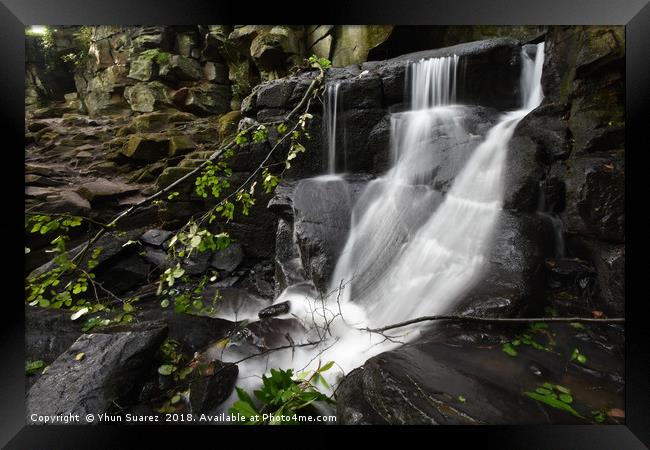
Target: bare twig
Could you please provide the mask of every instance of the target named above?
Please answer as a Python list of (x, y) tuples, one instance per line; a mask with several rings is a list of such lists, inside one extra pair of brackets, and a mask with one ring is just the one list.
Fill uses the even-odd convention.
[(358, 328), (358, 330), (376, 333), (381, 333), (389, 330), (403, 327), (417, 323), (432, 321), (453, 321), (466, 322), (489, 323), (511, 323), (511, 324), (540, 322), (547, 323), (587, 323), (610, 324), (621, 324), (625, 322), (625, 318), (608, 318), (604, 319), (581, 317), (558, 317), (518, 318), (493, 318), (473, 316), (455, 315), (436, 315), (432, 316), (424, 316), (393, 324), (378, 328)]

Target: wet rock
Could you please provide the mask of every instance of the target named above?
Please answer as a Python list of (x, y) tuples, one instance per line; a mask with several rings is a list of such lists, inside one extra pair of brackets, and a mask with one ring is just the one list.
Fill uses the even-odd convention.
[(214, 253), (210, 262), (210, 266), (221, 271), (230, 272), (234, 271), (239, 266), (243, 260), (244, 256), (243, 250), (240, 244), (230, 244), (226, 249), (218, 251)]
[(161, 249), (157, 248), (146, 247), (143, 253), (142, 258), (149, 263), (155, 268), (162, 270), (167, 269), (170, 265), (171, 261), (165, 251)]
[(494, 243), (488, 258), (487, 267), (479, 282), (465, 295), (464, 299), (456, 309), (457, 312), (496, 317), (523, 314), (526, 309), (538, 307), (541, 300), (539, 296), (543, 262), (547, 245), (545, 229), (540, 218), (535, 215), (526, 215), (503, 211), (495, 232)]
[(237, 365), (231, 364), (225, 364), (215, 360), (212, 364), (212, 370), (215, 374), (211, 376), (200, 376), (190, 382), (190, 399), (191, 409), (193, 413), (199, 413), (208, 411), (228, 399), (234, 388), (238, 377), (238, 369)]
[(486, 106), (502, 110), (516, 109), (520, 104), (518, 88), (520, 71), (520, 47), (518, 42), (511, 38), (497, 38), (465, 43), (434, 50), (429, 50), (403, 55), (389, 60), (378, 62), (366, 62), (361, 65), (361, 70), (368, 70), (372, 73), (378, 73), (388, 86), (389, 97), (399, 102), (404, 100), (398, 92), (399, 81), (404, 78), (407, 62), (427, 58), (459, 55), (461, 62), (461, 71), (463, 75), (459, 81), (457, 96), (460, 103)]
[(156, 247), (162, 247), (162, 244), (166, 241), (172, 236), (173, 232), (164, 230), (156, 229), (150, 229), (145, 232), (139, 239), (146, 244)]
[(105, 288), (115, 293), (122, 293), (136, 287), (148, 279), (152, 269), (149, 263), (138, 255), (136, 254), (126, 256), (115, 261), (111, 264), (96, 269), (97, 281), (101, 283)]
[(217, 312), (216, 317), (233, 322), (249, 319), (256, 319), (258, 311), (269, 305), (270, 301), (256, 295), (250, 291), (234, 287), (221, 287), (217, 288), (215, 285), (208, 285), (202, 294), (204, 303), (209, 305), (215, 296), (215, 292), (218, 288), (219, 293), (217, 304)]
[(135, 325), (123, 326), (114, 329), (83, 335), (66, 351), (51, 364), (46, 374), (39, 379), (29, 391), (26, 398), (27, 418), (33, 413), (43, 415), (79, 414), (84, 422), (86, 414), (97, 414), (106, 412), (112, 404), (133, 389), (144, 372), (152, 365), (155, 352), (165, 337), (168, 329), (163, 323), (146, 322)]
[(344, 112), (342, 119), (345, 124), (344, 138), (346, 151), (344, 164), (345, 170), (353, 172), (372, 172), (374, 161), (377, 155), (372, 151), (383, 152), (388, 152), (388, 147), (380, 148), (375, 145), (370, 145), (369, 138), (377, 125), (384, 118), (384, 111), (379, 109), (351, 109)]
[(300, 342), (306, 331), (299, 320), (292, 318), (287, 318), (289, 319), (273, 317), (253, 322), (247, 325), (246, 328), (251, 334), (247, 339), (259, 348), (274, 348)]
[(290, 302), (287, 301), (272, 305), (263, 309), (258, 312), (258, 316), (260, 319), (264, 319), (288, 313), (290, 310)]
[(326, 180), (309, 179), (300, 181), (293, 194), (294, 230), (302, 261), (307, 277), (312, 280), (321, 289), (325, 289), (345, 241), (349, 228), (352, 203), (346, 182), (340, 179)]
[(346, 80), (342, 82), (339, 88), (339, 95), (342, 100), (344, 109), (374, 109), (382, 107), (382, 82), (380, 77), (373, 73), (366, 73), (362, 75), (360, 74), (350, 80)]
[(625, 246), (621, 244), (613, 244), (583, 237), (569, 239), (568, 246), (571, 251), (590, 262), (597, 274), (597, 284), (596, 295), (591, 299), (593, 307), (604, 311), (611, 316), (623, 316), (625, 312)]
[(157, 301), (141, 301), (136, 306), (137, 308), (134, 314), (139, 321), (164, 321), (168, 328), (168, 333), (167, 337), (180, 343), (184, 351), (194, 353), (212, 342), (216, 341), (225, 337), (235, 327), (234, 323), (226, 320), (204, 316), (176, 312), (171, 306), (163, 309)]
[(46, 364), (50, 363), (73, 344), (82, 333), (80, 323), (70, 320), (71, 312), (62, 310), (25, 306), (25, 355), (28, 360), (43, 360)]
[(625, 139), (624, 76), (622, 71), (598, 78), (597, 80), (587, 79), (588, 80), (579, 79), (574, 84), (573, 99), (568, 123), (573, 140), (573, 149), (576, 154), (591, 153), (619, 149), (623, 149)]
[[(622, 405), (623, 398), (618, 389), (623, 385), (616, 377), (607, 379), (600, 376), (603, 372), (618, 373), (623, 369), (622, 358), (612, 351), (582, 341), (579, 333), (567, 325), (551, 328), (557, 340), (555, 348), (561, 355), (536, 349), (527, 345), (517, 346), (517, 356), (509, 356), (501, 350), (502, 342), (509, 342), (513, 337), (499, 331), (487, 329), (476, 329), (464, 324), (456, 328), (442, 328), (424, 341), (373, 357), (360, 368), (350, 372), (342, 382), (336, 393), (338, 422), (345, 424), (498, 424), (587, 423), (592, 411), (606, 404)], [(561, 385), (572, 392), (572, 406), (584, 419), (562, 410), (545, 406), (522, 393), (533, 392), (545, 382)], [(589, 373), (573, 363), (568, 368), (565, 360), (576, 345), (590, 355), (588, 362), (596, 369)], [(593, 386), (602, 386), (597, 397), (593, 395)]]
[(294, 89), (296, 84), (296, 80), (289, 78), (284, 78), (282, 79), (274, 80), (260, 85), (257, 91), (256, 102), (257, 108), (262, 109), (266, 108), (283, 109), (288, 109), (288, 102)]
[(623, 159), (615, 155), (603, 155), (605, 156), (582, 157), (567, 161), (564, 177), (566, 188), (566, 210), (563, 215), (569, 232), (592, 236), (615, 243), (624, 243), (625, 231), (625, 213), (624, 209), (625, 185), (624, 163)]

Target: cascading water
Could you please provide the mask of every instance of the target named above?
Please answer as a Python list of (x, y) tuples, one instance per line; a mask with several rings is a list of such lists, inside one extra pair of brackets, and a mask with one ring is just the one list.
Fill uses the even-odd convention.
[(337, 166), (338, 118), (338, 114), (341, 108), (340, 95), (340, 82), (336, 82), (327, 86), (323, 105), (324, 111), (325, 133), (327, 145), (327, 173), (332, 174), (336, 173)]
[[(499, 220), (503, 198), (503, 177), (508, 143), (519, 121), (542, 101), (541, 78), (544, 53), (544, 43), (537, 45), (534, 59), (522, 49), (522, 109), (505, 113), (480, 143), (462, 125), (468, 108), (455, 104), (457, 56), (418, 61), (409, 68), (412, 102), (410, 111), (392, 114), (391, 139), (395, 162), (386, 175), (369, 183), (353, 209), (351, 229), (331, 280), (330, 296), (318, 299), (296, 294), (288, 288), (275, 302), (291, 301), (291, 314), (313, 330), (305, 334), (303, 342), (318, 341), (318, 345), (295, 348), (270, 354), (273, 362), (250, 359), (240, 364), (239, 386), (249, 388), (259, 384), (259, 376), (271, 367), (312, 368), (320, 361), (333, 360), (345, 374), (372, 356), (400, 345), (377, 334), (359, 330), (365, 327), (377, 327), (421, 316), (444, 313), (480, 280)], [(464, 146), (472, 152), (445, 195), (433, 189), (434, 170), (442, 153), (453, 154)], [(421, 324), (400, 330), (400, 341), (405, 342), (418, 336)], [(222, 354), (224, 361), (237, 361), (242, 355), (235, 350)], [(328, 136), (335, 136), (335, 128), (327, 124)], [(319, 333), (326, 327), (329, 335), (325, 338)]]

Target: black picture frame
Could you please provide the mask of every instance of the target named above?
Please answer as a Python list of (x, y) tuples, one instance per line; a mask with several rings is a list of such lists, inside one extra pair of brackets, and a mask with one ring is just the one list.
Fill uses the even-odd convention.
[[(626, 300), (626, 425), (563, 426), (397, 427), (390, 428), (320, 427), (315, 433), (303, 427), (300, 432), (318, 441), (324, 433), (386, 435), (415, 444), (410, 433), (423, 432), (438, 442), (441, 437), (463, 444), (504, 449), (640, 449), (650, 445), (650, 334), (641, 309), (645, 299), (634, 290), (642, 288), (641, 282), (634, 279), (635, 266), (643, 256), (643, 250), (633, 233), (632, 225), (644, 220), (627, 205), (641, 204), (644, 191), (632, 188), (632, 183), (643, 177), (644, 166), (638, 163), (647, 146), (644, 134), (650, 106), (650, 64), (647, 54), (650, 47), (650, 5), (647, 0), (628, 0), (621, 2), (606, 0), (456, 0), (452, 2), (440, 0), (366, 0), (360, 1), (330, 0), (320, 3), (292, 2), (269, 2), (265, 5), (251, 2), (130, 0), (0, 0), (0, 122), (2, 129), (0, 143), (4, 151), (1, 176), (4, 219), (0, 224), (3, 252), (3, 288), (0, 333), (0, 443), (7, 448), (125, 448), (145, 431), (170, 442), (170, 433), (186, 427), (172, 426), (25, 426), (24, 359), (24, 317), (18, 278), (22, 278), (22, 242), (14, 236), (23, 236), (20, 218), (23, 206), (19, 189), (23, 182), (23, 158), (18, 149), (24, 146), (24, 26), (42, 24), (72, 25), (93, 24), (123, 25), (217, 23), (288, 23), (474, 25), (625, 25), (626, 29)], [(232, 427), (215, 432), (214, 427), (194, 426), (189, 430), (193, 442), (199, 433), (215, 442), (215, 435), (248, 441), (252, 435), (276, 441), (279, 427), (260, 428), (251, 433), (250, 428)], [(17, 276), (8, 275), (12, 265)]]

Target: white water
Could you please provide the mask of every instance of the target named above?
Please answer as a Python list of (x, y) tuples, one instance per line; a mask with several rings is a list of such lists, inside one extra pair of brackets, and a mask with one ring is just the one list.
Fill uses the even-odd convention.
[[(473, 152), (454, 180), (449, 192), (444, 196), (431, 189), (432, 169), (443, 149), (455, 149), (454, 145), (473, 140), (461, 124), (466, 108), (451, 104), (455, 100), (457, 56), (419, 61), (410, 68), (412, 87), (412, 111), (393, 115), (391, 135), (395, 164), (386, 175), (368, 184), (353, 211), (351, 231), (332, 278), (331, 289), (334, 293), (323, 300), (306, 294), (304, 290), (288, 288), (275, 302), (291, 301), (291, 315), (302, 320), (307, 328), (322, 327), (329, 321), (329, 335), (320, 345), (273, 353), (265, 360), (255, 358), (240, 364), (239, 386), (249, 388), (259, 384), (259, 375), (272, 367), (314, 368), (320, 361), (335, 360), (339, 374), (346, 373), (378, 353), (389, 350), (417, 337), (422, 325), (397, 330), (399, 342), (387, 342), (382, 335), (357, 330), (364, 327), (378, 327), (420, 316), (444, 313), (480, 280), (499, 220), (503, 198), (503, 174), (508, 143), (518, 122), (542, 101), (541, 76), (544, 49), (539, 43), (534, 61), (522, 50), (522, 109), (504, 114)], [(223, 356), (226, 361), (236, 361), (241, 355), (234, 351)], [(304, 341), (320, 340), (315, 330), (304, 336)], [(345, 286), (338, 297), (337, 291), (341, 282)]]
[(333, 174), (336, 172), (337, 142), (338, 114), (341, 107), (341, 102), (339, 101), (340, 93), (340, 82), (336, 82), (327, 87), (323, 104), (324, 111), (325, 133), (327, 145), (327, 174)]

